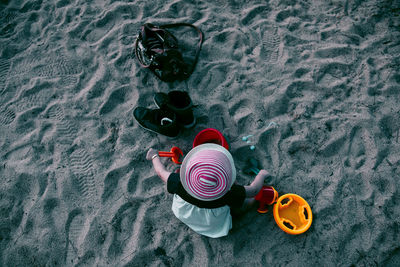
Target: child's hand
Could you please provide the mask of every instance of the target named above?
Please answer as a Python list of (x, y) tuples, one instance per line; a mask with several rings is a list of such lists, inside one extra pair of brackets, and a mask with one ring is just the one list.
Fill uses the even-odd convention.
[(264, 177), (265, 178), (269, 176), (270, 175), (268, 171), (263, 169), (259, 171), (258, 175), (260, 175)]
[(261, 169), (258, 173), (253, 181), (249, 186), (245, 186), (246, 196), (248, 198), (255, 197), (261, 189), (264, 183), (265, 179), (269, 176), (270, 176), (269, 172), (267, 170)]
[(150, 148), (147, 153), (146, 158), (148, 160), (152, 160), (152, 159), (154, 155), (158, 155), (158, 151), (152, 148)]

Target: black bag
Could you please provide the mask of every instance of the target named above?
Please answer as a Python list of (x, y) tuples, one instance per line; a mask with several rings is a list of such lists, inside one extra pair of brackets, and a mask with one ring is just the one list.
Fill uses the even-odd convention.
[[(147, 23), (142, 26), (135, 43), (135, 54), (141, 66), (149, 69), (159, 78), (163, 81), (168, 82), (187, 79), (192, 73), (198, 60), (198, 58), (203, 40), (203, 34), (200, 29), (193, 25), (185, 23), (167, 24), (158, 26), (148, 23)], [(199, 34), (199, 40), (193, 64), (187, 64), (184, 60), (181, 51), (179, 47), (177, 38), (170, 32), (166, 28), (180, 27), (178, 26), (188, 26), (196, 29)]]

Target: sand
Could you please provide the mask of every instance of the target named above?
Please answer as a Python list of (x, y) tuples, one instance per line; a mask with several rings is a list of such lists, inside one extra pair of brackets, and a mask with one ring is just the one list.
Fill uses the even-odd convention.
[[(281, 1), (109, 1), (0, 1), (0, 266), (268, 266), (400, 266), (400, 171), (400, 106), (400, 2), (387, 0)], [(144, 156), (150, 147), (168, 151), (174, 145), (188, 152), (197, 133), (208, 126), (220, 130), (229, 141), (238, 172), (238, 183), (249, 184), (253, 177), (242, 172), (249, 157), (255, 157), (273, 176), (265, 183), (275, 187), (280, 194), (295, 193), (307, 200), (313, 211), (313, 225), (302, 235), (288, 235), (278, 227), (271, 212), (260, 214), (253, 210), (235, 220), (229, 236), (217, 239), (200, 236), (176, 219), (171, 210), (172, 198)], [(199, 26), (206, 35), (197, 68), (187, 81), (166, 84), (139, 66), (133, 54), (133, 44), (139, 27), (145, 22), (162, 23), (188, 22)], [(174, 140), (143, 130), (133, 118), (132, 111), (137, 106), (154, 108), (153, 94), (173, 90), (186, 90), (196, 105), (197, 124)], [(188, 36), (181, 42), (187, 47), (196, 42), (196, 32), (176, 29), (177, 37)], [(177, 166), (165, 159), (168, 169), (172, 170)], [(248, 144), (241, 137), (253, 134)]]

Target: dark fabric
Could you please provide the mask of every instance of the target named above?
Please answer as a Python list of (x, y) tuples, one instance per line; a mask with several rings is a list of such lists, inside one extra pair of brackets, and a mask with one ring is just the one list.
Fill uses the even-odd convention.
[[(135, 42), (135, 55), (142, 67), (150, 69), (157, 77), (166, 82), (172, 82), (176, 80), (183, 80), (188, 78), (194, 70), (195, 66), (197, 63), (200, 51), (203, 41), (203, 34), (201, 30), (192, 24), (184, 23), (167, 24), (158, 26), (149, 23), (145, 23), (141, 28), (138, 37)], [(192, 64), (186, 63), (184, 59), (175, 36), (166, 29), (173, 28), (182, 26), (188, 26), (193, 28), (199, 33), (199, 40), (194, 61)]]
[(168, 179), (167, 184), (167, 189), (169, 193), (179, 195), (181, 198), (189, 203), (194, 205), (200, 208), (206, 208), (210, 209), (215, 208), (222, 207), (226, 205), (230, 206), (232, 208), (240, 208), (245, 200), (246, 195), (244, 186), (234, 184), (228, 192), (222, 197), (216, 200), (210, 201), (202, 201), (195, 198), (188, 194), (180, 181), (180, 177), (178, 173), (171, 173)]

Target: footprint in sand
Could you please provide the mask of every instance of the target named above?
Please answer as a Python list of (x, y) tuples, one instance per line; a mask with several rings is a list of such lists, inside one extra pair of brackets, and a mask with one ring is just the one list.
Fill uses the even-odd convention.
[(268, 14), (268, 11), (269, 9), (267, 5), (255, 5), (242, 11), (242, 14), (246, 14), (243, 16), (242, 23), (245, 25), (249, 25), (258, 20), (259, 19), (261, 14), (266, 15)]
[(48, 52), (39, 50), (31, 53), (21, 58), (16, 58), (13, 62), (12, 67), (9, 73), (8, 77), (25, 76), (39, 77), (52, 78), (63, 77), (68, 76), (72, 76), (82, 73), (82, 68), (79, 60), (68, 57), (61, 52)]
[(229, 109), (229, 113), (233, 120), (237, 122), (237, 127), (242, 130), (240, 131), (244, 134), (250, 129), (252, 129), (257, 128), (258, 116), (251, 110), (254, 108), (254, 104), (251, 100), (247, 99), (241, 99), (241, 100), (237, 102)]
[(124, 77), (125, 75), (129, 76), (131, 75), (131, 71), (136, 59), (134, 55), (130, 54), (121, 53), (119, 57), (115, 60), (114, 65), (121, 73)]
[(81, 209), (76, 209), (69, 213), (67, 221), (65, 226), (66, 236), (66, 247), (65, 262), (67, 266), (74, 266), (79, 260), (79, 248), (83, 241), (84, 227), (85, 221), (85, 217)]
[(8, 24), (9, 23), (16, 18), (19, 12), (17, 12), (14, 10), (5, 10), (0, 12), (0, 18), (2, 18), (2, 25)]
[(10, 67), (10, 60), (0, 59), (0, 97), (5, 87), (9, 71)]
[(23, 96), (19, 99), (12, 103), (12, 106), (16, 112), (23, 112), (31, 109), (36, 107), (40, 107), (40, 108), (44, 107), (50, 102), (52, 94), (53, 94), (53, 90), (49, 88), (40, 89), (39, 87), (43, 85), (36, 86), (35, 84), (35, 87), (30, 90), (25, 92)]
[(337, 45), (329, 47), (323, 48), (319, 48), (321, 49), (316, 50), (314, 54), (316, 58), (326, 59), (327, 58), (335, 58), (339, 57), (342, 58), (346, 58), (344, 59), (351, 57), (353, 50), (353, 49), (347, 46), (335, 44)]
[(78, 61), (67, 58), (65, 55), (61, 54), (62, 55), (51, 55), (43, 60), (41, 60), (39, 64), (34, 68), (34, 73), (41, 77), (55, 77), (73, 75), (81, 73), (81, 65)]
[[(149, 222), (145, 221), (143, 224), (144, 226), (141, 231), (139, 240), (141, 249), (136, 253), (133, 256), (125, 266), (143, 266), (147, 265), (154, 266), (210, 266), (210, 259), (216, 256), (207, 239), (199, 235), (193, 235), (187, 236), (188, 227), (182, 224), (175, 226), (180, 229), (179, 234), (156, 230), (160, 227), (154, 227), (151, 222), (153, 220), (149, 220)], [(232, 250), (231, 246), (229, 245), (228, 249)], [(203, 255), (200, 257), (196, 257), (196, 255)], [(175, 240), (171, 244), (170, 240)]]
[(206, 116), (209, 124), (208, 125), (209, 127), (214, 128), (220, 131), (225, 137), (229, 139), (228, 133), (229, 134), (233, 134), (237, 132), (237, 128), (235, 124), (233, 124), (232, 118), (229, 114), (226, 105), (220, 104), (213, 104), (209, 109)]
[(127, 184), (127, 192), (130, 193), (135, 193), (137, 191), (139, 176), (136, 172), (133, 172), (130, 176), (130, 177)]
[(5, 10), (0, 12), (0, 33), (3, 39), (4, 38), (8, 38), (14, 35), (17, 29), (16, 25), (17, 23), (13, 20), (20, 14), (14, 10)]
[(345, 160), (345, 166), (351, 167), (356, 170), (364, 167), (368, 168), (372, 168), (376, 163), (377, 155), (378, 153), (376, 145), (374, 140), (370, 133), (366, 129), (356, 126), (351, 130), (349, 138), (347, 157)]
[(280, 76), (282, 72), (281, 68), (282, 68), (279, 64), (281, 40), (278, 27), (275, 25), (266, 25), (262, 24), (257, 27), (259, 32), (260, 38), (260, 44), (259, 61), (262, 67), (263, 76), (269, 81), (275, 80)]
[(69, 157), (70, 168), (74, 177), (74, 182), (76, 182), (79, 189), (80, 193), (84, 196), (86, 203), (92, 203), (94, 204), (98, 201), (97, 196), (95, 176), (95, 171), (92, 158), (84, 148), (78, 148), (72, 152)]
[(60, 121), (64, 119), (64, 113), (63, 108), (58, 104), (56, 104), (52, 106), (47, 110), (47, 117), (51, 119), (53, 119), (57, 121)]
[(78, 131), (78, 126), (72, 121), (68, 119), (64, 119), (57, 123), (57, 140), (61, 142), (59, 143), (66, 144), (72, 144), (75, 139), (76, 139)]
[(50, 197), (45, 200), (43, 206), (43, 215), (44, 213), (42, 225), (43, 223), (43, 225), (53, 229), (54, 231), (55, 225), (54, 215), (57, 213), (54, 213), (55, 209), (59, 206), (59, 199), (54, 197)]
[(11, 109), (7, 107), (3, 107), (5, 108), (0, 108), (0, 125), (6, 125), (11, 124), (14, 120), (16, 116), (15, 112)]
[(318, 71), (316, 78), (317, 83), (321, 86), (324, 87), (328, 88), (332, 88), (346, 82), (347, 73), (349, 73), (351, 69), (351, 64), (346, 64), (336, 61), (338, 62), (331, 62), (323, 64), (321, 64), (320, 68)]
[(269, 64), (272, 64), (277, 62), (279, 57), (280, 35), (279, 37), (278, 31), (278, 27), (274, 26), (270, 27), (264, 28), (261, 30), (262, 40), (262, 45), (261, 49), (260, 54), (261, 59)]
[[(138, 214), (138, 210), (141, 204), (137, 203), (129, 202), (122, 205), (115, 214), (110, 223), (112, 226), (113, 237), (107, 253), (108, 257), (115, 258), (124, 253), (125, 248), (127, 248), (128, 243), (133, 231), (135, 231), (135, 223), (137, 220), (141, 220), (142, 214)], [(135, 242), (139, 241), (135, 239)]]
[(339, 152), (345, 145), (347, 135), (346, 132), (342, 131), (339, 131), (335, 132), (330, 135), (328, 140), (321, 145), (318, 151), (319, 154), (324, 157), (331, 157), (336, 155), (341, 152)]
[(67, 144), (71, 145), (77, 136), (78, 131), (78, 127), (75, 122), (66, 118), (64, 112), (63, 107), (57, 104), (56, 104), (52, 106), (47, 110), (47, 116), (48, 118), (56, 121), (57, 137), (57, 141), (63, 144)]
[(129, 173), (132, 169), (132, 168), (129, 163), (120, 167), (112, 169), (108, 171), (104, 180), (104, 188), (103, 193), (101, 197), (102, 201), (102, 203), (104, 203), (109, 200), (112, 196), (114, 196), (118, 189), (118, 185), (119, 181), (129, 174)]
[(126, 97), (127, 93), (132, 89), (128, 86), (123, 86), (119, 88), (114, 90), (109, 96), (106, 102), (101, 107), (99, 113), (102, 116), (109, 113), (119, 106), (118, 105), (122, 104), (126, 101)]
[(74, 76), (61, 76), (59, 81), (58, 83), (60, 87), (64, 88), (68, 88), (72, 87), (78, 83), (79, 79), (78, 77)]

